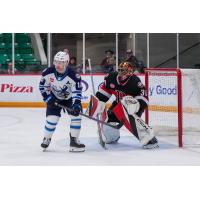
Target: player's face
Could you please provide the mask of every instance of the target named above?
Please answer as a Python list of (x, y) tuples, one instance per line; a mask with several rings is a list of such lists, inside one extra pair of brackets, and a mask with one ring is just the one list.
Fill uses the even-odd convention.
[(127, 76), (127, 69), (123, 67), (124, 68), (119, 67), (118, 70), (118, 75), (121, 77), (125, 76), (126, 74)]
[(56, 71), (59, 73), (63, 74), (65, 72), (66, 68), (66, 62), (57, 61), (56, 60), (54, 64), (55, 64)]

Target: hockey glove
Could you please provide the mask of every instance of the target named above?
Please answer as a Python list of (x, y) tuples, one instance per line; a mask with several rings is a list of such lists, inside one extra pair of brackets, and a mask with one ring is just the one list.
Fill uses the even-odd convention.
[(78, 116), (82, 109), (81, 110), (81, 105), (76, 103), (76, 101), (72, 106), (72, 110), (70, 114), (74, 116)]
[(51, 94), (47, 96), (44, 100), (47, 104), (49, 107), (55, 106), (56, 99), (54, 95), (52, 94)]

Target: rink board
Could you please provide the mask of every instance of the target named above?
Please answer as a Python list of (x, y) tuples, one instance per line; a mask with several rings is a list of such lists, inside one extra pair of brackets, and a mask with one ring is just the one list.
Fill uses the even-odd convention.
[[(41, 76), (39, 75), (0, 75), (0, 107), (46, 107), (42, 99), (39, 89), (39, 83)], [(150, 85), (149, 92), (149, 96), (151, 99), (151, 104), (149, 108), (150, 110), (154, 111), (177, 112), (177, 85), (175, 76), (169, 77), (165, 77), (165, 79), (161, 76), (157, 78), (156, 83), (152, 88)], [(184, 105), (183, 111), (189, 113), (200, 113), (200, 107), (197, 94), (199, 93), (194, 91), (197, 89), (193, 87), (193, 82), (189, 76), (183, 76), (183, 88), (191, 88), (184, 90), (183, 106)], [(92, 93), (92, 86), (91, 79), (90, 75), (82, 75), (83, 96), (82, 101), (83, 107), (86, 108), (88, 104), (90, 97)], [(93, 75), (95, 90), (96, 91), (98, 90), (99, 86), (103, 83), (105, 75)], [(139, 75), (140, 79), (144, 84), (144, 75)]]

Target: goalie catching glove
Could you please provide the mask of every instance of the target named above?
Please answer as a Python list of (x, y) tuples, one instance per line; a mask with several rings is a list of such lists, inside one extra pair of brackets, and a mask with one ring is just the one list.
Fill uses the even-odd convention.
[(129, 115), (132, 115), (138, 112), (140, 108), (140, 104), (137, 99), (136, 99), (131, 96), (125, 96), (124, 98), (123, 96), (122, 103), (123, 105), (127, 111)]

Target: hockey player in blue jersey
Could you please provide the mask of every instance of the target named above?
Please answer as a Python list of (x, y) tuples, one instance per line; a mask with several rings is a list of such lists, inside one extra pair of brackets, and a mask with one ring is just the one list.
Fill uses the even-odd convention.
[(59, 120), (61, 116), (61, 110), (63, 109), (55, 105), (56, 102), (65, 106), (72, 108), (73, 111), (68, 113), (71, 119), (70, 128), (70, 152), (81, 152), (85, 150), (85, 145), (79, 142), (79, 136), (81, 128), (81, 118), (79, 114), (82, 110), (81, 101), (81, 95), (82, 91), (81, 82), (81, 76), (75, 72), (72, 68), (68, 67), (67, 66), (69, 62), (69, 56), (67, 53), (60, 51), (54, 57), (53, 66), (48, 68), (43, 71), (41, 80), (39, 86), (40, 91), (43, 97), (44, 103), (45, 101), (47, 105), (46, 112), (46, 120), (44, 130), (44, 136), (43, 141), (41, 145), (42, 148), (46, 149), (49, 145), (51, 141), (52, 136), (55, 130)]

